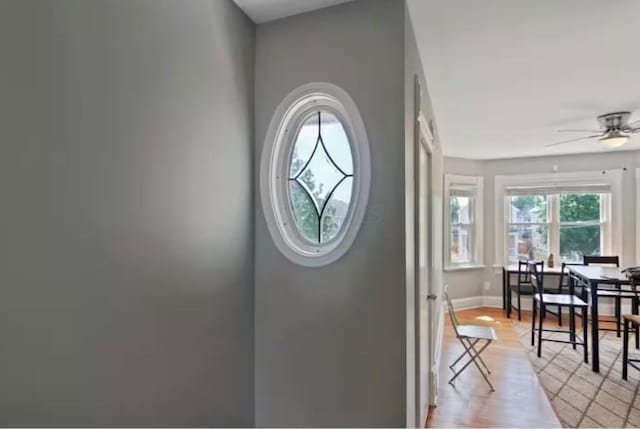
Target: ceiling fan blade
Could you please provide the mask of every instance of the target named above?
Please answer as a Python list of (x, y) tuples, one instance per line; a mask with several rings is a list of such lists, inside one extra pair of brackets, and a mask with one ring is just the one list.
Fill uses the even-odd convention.
[(584, 132), (597, 133), (602, 131), (600, 130), (581, 130), (569, 129), (565, 129), (563, 130), (558, 130), (558, 132)]
[(605, 136), (602, 134), (596, 134), (598, 135), (594, 135), (576, 138), (568, 140), (557, 142), (545, 145), (544, 147), (551, 147), (568, 143), (583, 140), (595, 138), (599, 138)]

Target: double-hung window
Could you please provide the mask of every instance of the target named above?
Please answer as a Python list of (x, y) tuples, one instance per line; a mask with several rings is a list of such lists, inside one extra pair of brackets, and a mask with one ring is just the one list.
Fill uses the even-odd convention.
[(515, 262), (521, 259), (545, 259), (549, 252), (549, 234), (550, 226), (548, 213), (549, 201), (546, 195), (535, 194), (533, 192), (527, 195), (509, 195), (506, 199), (507, 229), (507, 249), (509, 262)]
[(445, 237), (446, 268), (450, 270), (481, 267), (483, 263), (482, 258), (482, 225), (483, 177), (451, 175), (445, 175)]
[(505, 198), (505, 218), (507, 262), (514, 263), (519, 260), (528, 259), (547, 260), (551, 253), (557, 262), (581, 262), (584, 255), (599, 255), (611, 253), (611, 191), (608, 185), (574, 185), (550, 187), (521, 187), (507, 188)]

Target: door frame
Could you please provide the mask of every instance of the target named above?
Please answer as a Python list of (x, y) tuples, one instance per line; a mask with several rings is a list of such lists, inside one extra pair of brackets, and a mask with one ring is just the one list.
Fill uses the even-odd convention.
[[(434, 360), (434, 301), (428, 298), (433, 296), (434, 246), (434, 215), (433, 210), (434, 180), (433, 167), (434, 137), (428, 122), (421, 108), (422, 90), (419, 77), (415, 74), (414, 127), (414, 262), (415, 285), (414, 292), (415, 372), (415, 416), (421, 427), (425, 426), (429, 405), (435, 402), (435, 385), (432, 368)], [(421, 226), (420, 194), (425, 184), (420, 184), (421, 174), (421, 153), (423, 149), (427, 156), (426, 174), (427, 178), (427, 195), (425, 213), (426, 219), (422, 224), (427, 228), (425, 248), (427, 253), (426, 276), (421, 269), (421, 237), (422, 233)], [(427, 335), (422, 331), (421, 316), (425, 309), (427, 313)], [(425, 369), (422, 364), (422, 347), (427, 340)], [(426, 291), (421, 287), (426, 279)], [(423, 373), (428, 374), (426, 381), (422, 376)]]

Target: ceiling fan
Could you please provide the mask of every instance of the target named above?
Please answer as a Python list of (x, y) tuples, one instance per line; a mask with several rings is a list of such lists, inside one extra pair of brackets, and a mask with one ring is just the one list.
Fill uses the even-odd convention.
[(564, 144), (576, 141), (588, 139), (599, 139), (603, 145), (612, 148), (619, 147), (627, 143), (631, 134), (640, 133), (640, 120), (629, 123), (631, 112), (615, 112), (598, 116), (597, 119), (601, 128), (600, 130), (559, 130), (559, 132), (575, 132), (596, 133), (587, 136), (566, 140), (545, 145), (545, 147), (550, 147)]

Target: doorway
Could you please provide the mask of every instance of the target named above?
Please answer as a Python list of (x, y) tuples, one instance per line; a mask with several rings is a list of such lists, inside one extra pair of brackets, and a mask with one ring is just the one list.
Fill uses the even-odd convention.
[(415, 178), (415, 259), (416, 277), (414, 301), (415, 305), (415, 389), (416, 409), (415, 416), (420, 427), (424, 427), (426, 420), (429, 406), (433, 401), (433, 391), (434, 383), (431, 369), (433, 365), (434, 347), (433, 341), (435, 296), (432, 291), (433, 281), (433, 165), (432, 157), (433, 153), (433, 137), (427, 122), (420, 109), (421, 90), (419, 80), (416, 75), (416, 99), (415, 134), (416, 150), (415, 165), (416, 169)]

